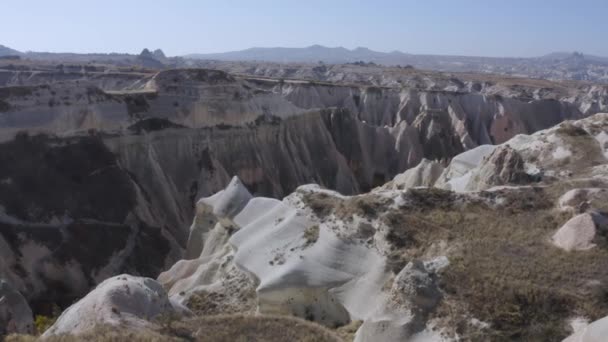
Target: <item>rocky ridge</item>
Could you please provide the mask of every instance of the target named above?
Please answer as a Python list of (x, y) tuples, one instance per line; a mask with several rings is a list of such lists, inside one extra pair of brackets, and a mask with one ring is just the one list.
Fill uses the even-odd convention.
[[(396, 193), (415, 186), (434, 186), (459, 191), (493, 191), (509, 198), (514, 190), (496, 187), (510, 185), (535, 200), (537, 182), (551, 181), (585, 193), (563, 199), (564, 205), (586, 208), (591, 204), (571, 203), (602, 193), (606, 150), (605, 114), (524, 136), (566, 120), (584, 117), (603, 107), (603, 98), (581, 93), (541, 93), (534, 99), (442, 90), (403, 89), (238, 77), (220, 71), (200, 70), (171, 70), (134, 77), (127, 88), (111, 75), (65, 81), (43, 85), (0, 88), (6, 106), (0, 117), (5, 162), (0, 170), (2, 192), (1, 241), (5, 246), (1, 275), (27, 296), (36, 312), (45, 312), (48, 302), (70, 303), (104, 279), (123, 272), (153, 277), (185, 254), (187, 258), (159, 278), (173, 299), (212, 313), (241, 312), (289, 313), (333, 327), (364, 320), (359, 339), (373, 338), (385, 330), (387, 338), (434, 333), (425, 327), (442, 322), (430, 314), (444, 302), (424, 295), (442, 290), (433, 259), (418, 260), (388, 251), (394, 242), (398, 251), (416, 243), (390, 233), (393, 243), (372, 239), (373, 248), (337, 247), (326, 258), (338, 264), (325, 265), (315, 257), (331, 246), (341, 246), (343, 237), (357, 237), (350, 222), (342, 222), (353, 210), (369, 222), (355, 229), (368, 239), (371, 230), (403, 219), (393, 215), (373, 217), (376, 207), (398, 211), (402, 200), (425, 206), (433, 203), (420, 202), (420, 196), (441, 199), (444, 193), (411, 193), (401, 200)], [(257, 251), (256, 238), (243, 234), (259, 212), (277, 211), (265, 219), (284, 222), (286, 239), (297, 245), (304, 235), (303, 262), (288, 263), (295, 251), (271, 252), (270, 260), (241, 257), (231, 249)], [(419, 289), (395, 280), (392, 295), (383, 286), (391, 273), (367, 274), (367, 268), (333, 272), (350, 258), (376, 262), (371, 268), (388, 268), (397, 279), (412, 279), (426, 285)], [(197, 203), (197, 216), (190, 232), (185, 229), (192, 222), (194, 201), (221, 190), (237, 174), (236, 187), (249, 193), (241, 208), (222, 209), (235, 201), (233, 194)], [(284, 290), (277, 285), (292, 278), (302, 282), (298, 270), (319, 263), (339, 278), (305, 280), (306, 287)], [(396, 302), (366, 312), (356, 300), (365, 291)], [(281, 200), (257, 199), (261, 195), (281, 198), (310, 181), (344, 194), (304, 188)], [(339, 235), (327, 235), (325, 206), (335, 211)], [(99, 254), (77, 246), (84, 237), (111, 247)], [(263, 279), (269, 270), (281, 269), (280, 276), (261, 289), (249, 279)], [(460, 200), (475, 208), (474, 197), (459, 195), (447, 206), (452, 209)], [(375, 203), (383, 192), (397, 191), (385, 201), (398, 204)], [(349, 196), (381, 186), (361, 199)], [(563, 189), (549, 187), (551, 201)], [(364, 288), (353, 285), (361, 277), (368, 279)], [(386, 315), (398, 318), (399, 323), (377, 319)], [(391, 298), (404, 291), (410, 294), (406, 299)], [(40, 184), (39, 168), (50, 186)], [(383, 185), (397, 174), (415, 166), (390, 183)], [(104, 186), (111, 186), (115, 196), (107, 196)], [(330, 245), (315, 243), (321, 235)], [(427, 222), (433, 228), (447, 222)], [(311, 297), (323, 304), (310, 306)], [(272, 232), (260, 232), (260, 236), (273, 237)], [(115, 88), (101, 91), (103, 83)], [(86, 83), (88, 91), (78, 96)], [(26, 128), (30, 134), (15, 134)], [(481, 201), (493, 207), (492, 199)], [(421, 291), (421, 299), (410, 302)], [(243, 212), (251, 202), (251, 212)]]
[[(190, 259), (180, 261), (157, 278), (166, 289), (171, 301), (208, 314), (239, 312), (299, 316), (337, 330), (354, 322), (361, 322), (354, 336), (354, 341), (398, 341), (406, 339), (425, 341), (529, 339), (534, 340), (554, 340), (564, 338), (573, 331), (568, 322), (600, 319), (608, 313), (599, 290), (608, 281), (606, 244), (603, 223), (608, 215), (604, 197), (608, 184), (606, 146), (599, 136), (608, 129), (608, 114), (598, 114), (586, 119), (566, 122), (531, 135), (519, 135), (496, 147), (475, 149), (458, 156), (436, 177), (437, 172), (407, 172), (384, 186), (362, 195), (347, 196), (313, 185), (302, 186), (282, 200), (252, 196), (240, 179), (234, 178), (220, 193), (198, 200), (195, 218), (190, 230), (187, 252)], [(550, 237), (579, 216), (581, 211), (595, 217), (597, 233), (585, 250), (565, 250)], [(577, 325), (572, 336), (564, 341), (592, 342), (605, 327), (601, 320), (586, 327)], [(419, 187), (419, 183), (432, 184), (430, 179), (419, 180), (422, 173), (436, 178), (435, 187)], [(435, 165), (425, 160), (418, 169), (430, 169)], [(587, 151), (584, 160), (574, 157), (580, 154), (579, 148)], [(559, 148), (571, 150), (568, 161), (563, 150), (554, 156)], [(73, 307), (87, 306), (85, 299)], [(498, 294), (495, 286), (503, 286)]]

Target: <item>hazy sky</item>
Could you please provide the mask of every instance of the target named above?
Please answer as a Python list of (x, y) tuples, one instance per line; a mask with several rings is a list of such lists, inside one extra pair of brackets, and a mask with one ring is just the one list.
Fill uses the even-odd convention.
[(253, 47), (301, 47), (316, 44), (351, 48), (362, 46), (381, 51), (399, 50), (414, 53), (496, 56), (535, 56), (554, 51), (581, 51), (586, 53), (608, 56), (608, 0), (358, 0), (166, 0), (162, 1), (108, 0), (0, 0), (0, 44), (24, 51), (83, 52), (121, 52), (138, 53), (143, 48), (162, 48), (167, 55), (229, 51)]

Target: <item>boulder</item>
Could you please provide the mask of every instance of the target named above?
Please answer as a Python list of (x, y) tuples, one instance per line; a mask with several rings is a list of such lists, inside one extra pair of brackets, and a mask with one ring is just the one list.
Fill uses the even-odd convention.
[(409, 262), (397, 275), (391, 290), (393, 297), (415, 311), (428, 311), (434, 308), (439, 302), (441, 298), (441, 294), (436, 284), (434, 275), (426, 268), (423, 262), (419, 261)]
[(578, 250), (587, 250), (596, 246), (593, 242), (596, 235), (596, 220), (592, 214), (588, 213), (583, 213), (574, 217), (568, 221), (553, 235), (552, 240), (554, 245), (567, 251)]
[(524, 171), (524, 161), (519, 153), (508, 145), (502, 145), (494, 149), (492, 153), (485, 158), (474, 174), (469, 180), (466, 186), (466, 190), (472, 191), (476, 191), (490, 188), (494, 186), (510, 184), (519, 184), (527, 182), (531, 177)]
[(390, 290), (388, 306), (395, 310), (391, 313), (397, 317), (390, 320), (381, 316), (364, 322), (356, 334), (355, 342), (376, 341), (434, 341), (439, 338), (437, 333), (429, 330), (427, 324), (429, 313), (433, 311), (442, 298), (434, 271), (449, 262), (443, 257), (428, 263), (417, 260), (408, 263), (396, 276)]
[(20, 334), (29, 334), (33, 333), (33, 314), (25, 298), (6, 281), (0, 279), (0, 337), (7, 334), (17, 333)]
[(149, 328), (154, 326), (153, 320), (164, 315), (173, 315), (181, 313), (187, 313), (183, 307), (175, 307), (170, 301), (165, 291), (159, 283), (153, 279), (126, 275), (121, 275), (107, 279), (92, 291), (79, 301), (68, 308), (48, 330), (43, 334), (43, 338), (55, 335), (69, 334), (76, 335), (92, 331), (95, 327), (103, 325), (118, 326), (138, 330)]

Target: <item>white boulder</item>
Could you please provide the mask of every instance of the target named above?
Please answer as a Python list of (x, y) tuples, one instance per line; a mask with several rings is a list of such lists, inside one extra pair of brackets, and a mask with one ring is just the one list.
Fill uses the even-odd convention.
[(153, 279), (126, 275), (120, 275), (104, 281), (82, 299), (68, 308), (48, 330), (43, 334), (42, 338), (64, 334), (78, 335), (92, 330), (99, 325), (106, 325), (126, 327), (130, 329), (144, 329), (153, 326), (152, 320), (162, 315), (169, 314), (176, 314), (185, 309), (173, 307), (165, 291), (159, 283)]
[(583, 213), (574, 217), (568, 221), (553, 235), (552, 240), (554, 245), (567, 251), (578, 250), (587, 250), (596, 246), (593, 242), (596, 235), (596, 221), (591, 213)]

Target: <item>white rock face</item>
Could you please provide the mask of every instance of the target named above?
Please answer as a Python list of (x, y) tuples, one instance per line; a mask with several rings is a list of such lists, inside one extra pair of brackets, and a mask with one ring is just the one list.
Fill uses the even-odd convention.
[(607, 340), (608, 334), (608, 317), (605, 317), (590, 324), (576, 332), (574, 334), (563, 340), (563, 342), (603, 342)]
[(120, 275), (104, 281), (82, 299), (68, 308), (51, 327), (43, 334), (43, 338), (54, 335), (67, 334), (77, 335), (91, 330), (98, 325), (126, 326), (130, 329), (142, 329), (150, 327), (154, 324), (150, 321), (163, 314), (172, 314), (184, 309), (180, 307), (175, 308), (170, 301), (165, 291), (159, 283), (153, 279), (124, 275)]
[(312, 218), (297, 209), (298, 195), (296, 194), (263, 211), (256, 209), (260, 204), (254, 201), (244, 210), (251, 219), (229, 240), (236, 250), (235, 261), (239, 267), (254, 275), (260, 281), (257, 289), (260, 312), (290, 314), (309, 318), (327, 325), (334, 326), (346, 323), (352, 318), (365, 318), (371, 314), (370, 310), (375, 307), (381, 285), (384, 279), (384, 261), (376, 252), (358, 244), (349, 244), (342, 240), (323, 222), (316, 223)]
[(211, 230), (218, 221), (222, 221), (222, 225), (226, 227), (233, 225), (231, 221), (237, 213), (239, 213), (252, 197), (252, 196), (237, 177), (233, 177), (231, 181), (226, 188), (210, 197), (200, 199), (197, 203), (195, 219), (191, 227), (186, 252), (186, 259), (193, 259), (199, 257), (203, 249), (203, 236)]
[(524, 161), (517, 151), (514, 150), (507, 145), (500, 145), (489, 155), (483, 159), (480, 165), (471, 174), (465, 187), (466, 191), (475, 191), (487, 189), (496, 186), (511, 184), (516, 184), (527, 183), (529, 177), (524, 170)]
[(592, 242), (596, 235), (596, 224), (593, 216), (587, 212), (574, 217), (567, 222), (553, 235), (552, 240), (554, 245), (567, 251), (578, 250), (587, 250), (596, 246)]
[[(537, 181), (547, 177), (561, 179), (576, 177), (608, 178), (608, 171), (605, 166), (608, 160), (605, 155), (606, 145), (604, 138), (604, 132), (608, 131), (608, 114), (601, 113), (576, 121), (568, 121), (554, 127), (528, 135), (520, 134), (500, 145), (483, 145), (462, 153), (454, 157), (437, 181), (434, 186), (459, 192), (484, 190), (499, 185), (515, 184), (528, 178), (527, 182)], [(499, 154), (493, 154), (496, 148)]]
[(0, 279), (0, 338), (6, 334), (18, 333), (19, 334), (30, 334), (34, 332), (33, 315), (31, 310), (27, 302), (20, 292), (16, 291), (9, 283), (4, 280)]
[(169, 295), (174, 302), (185, 304), (193, 294), (202, 293), (209, 293), (220, 294), (224, 299), (224, 306), (231, 305), (223, 308), (224, 312), (230, 311), (246, 312), (249, 307), (244, 307), (245, 303), (253, 299), (247, 297), (254, 289), (253, 281), (233, 263), (234, 251), (227, 242), (231, 235), (243, 221), (249, 219), (244, 209), (252, 202), (257, 202), (256, 211), (263, 212), (272, 206), (276, 200), (272, 199), (254, 199), (238, 178), (234, 177), (225, 189), (212, 196), (200, 199), (197, 204), (197, 210), (190, 232), (186, 254), (188, 260), (180, 260), (168, 270), (159, 275), (158, 280), (164, 287), (169, 289)]
[(497, 146), (492, 145), (482, 145), (475, 148), (455, 156), (439, 178), (435, 186), (459, 192), (465, 191), (473, 170), (480, 165), (484, 158), (492, 153)]
[(423, 159), (416, 167), (406, 170), (405, 172), (398, 175), (390, 182), (381, 187), (384, 189), (405, 189), (413, 187), (420, 187), (418, 186), (428, 187), (432, 186), (437, 180), (443, 172), (444, 168), (439, 162), (431, 161), (427, 159)]
[[(391, 243), (387, 239), (385, 222), (372, 216), (347, 212), (347, 219), (336, 211), (360, 197), (347, 196), (312, 185), (302, 186), (282, 200), (252, 197), (238, 179), (233, 178), (227, 188), (198, 202), (197, 214), (191, 229), (189, 248), (191, 260), (182, 260), (160, 276), (158, 280), (166, 286), (172, 299), (185, 304), (192, 295), (200, 292), (221, 294), (224, 299), (220, 304), (247, 312), (294, 315), (307, 318), (329, 326), (337, 326), (356, 319), (364, 321), (356, 334), (356, 341), (443, 341), (440, 333), (432, 329), (433, 324), (423, 312), (431, 312), (442, 296), (435, 285), (437, 270), (449, 264), (447, 247), (434, 249), (423, 256), (422, 262), (413, 260), (400, 270), (390, 270), (387, 256), (391, 253)], [(385, 211), (417, 204), (407, 195), (416, 189), (403, 192), (401, 188), (434, 185), (472, 194), (452, 194), (453, 201), (486, 200), (489, 205), (498, 205), (509, 198), (475, 193), (484, 190), (508, 193), (517, 199), (517, 190), (534, 190), (547, 185), (534, 183), (546, 175), (551, 180), (574, 182), (590, 182), (600, 190), (582, 188), (581, 193), (565, 194), (556, 204), (561, 208), (577, 206), (582, 197), (591, 202), (602, 192), (603, 180), (586, 178), (593, 169), (598, 177), (607, 177), (598, 167), (606, 163), (601, 149), (594, 136), (608, 124), (608, 114), (598, 115), (531, 135), (520, 135), (504, 144), (496, 146), (483, 145), (456, 156), (444, 171), (439, 163), (426, 160), (366, 196), (375, 196), (391, 203), (379, 210)], [(575, 217), (556, 232), (552, 240), (558, 247), (573, 251), (592, 248), (597, 232), (607, 228), (605, 218), (592, 210)], [(558, 161), (553, 158), (556, 146), (573, 151), (570, 156)], [(324, 206), (340, 203), (330, 214), (320, 214)], [(255, 302), (243, 297), (246, 291), (255, 291)], [(312, 203), (308, 197), (314, 195), (324, 199), (321, 203)], [(591, 151), (591, 161), (588, 155), (581, 159), (581, 151)], [(569, 173), (560, 173), (565, 165)]]
[[(396, 280), (391, 279), (384, 252), (383, 234), (375, 232), (379, 222), (356, 217), (353, 222), (346, 222), (334, 217), (319, 217), (308, 207), (303, 198), (306, 194), (317, 193), (341, 200), (349, 198), (332, 191), (324, 190), (315, 185), (303, 186), (282, 201), (266, 198), (253, 198), (235, 177), (228, 186), (217, 194), (200, 200), (190, 239), (199, 239), (201, 248), (192, 246), (191, 253), (200, 255), (195, 259), (181, 261), (159, 276), (159, 281), (167, 288), (172, 299), (185, 304), (190, 297), (199, 293), (221, 294), (223, 309), (250, 312), (250, 305), (254, 305), (257, 312), (267, 314), (293, 315), (310, 319), (328, 326), (339, 326), (354, 320), (365, 320), (356, 341), (398, 341), (415, 336), (420, 330), (412, 327), (426, 324), (419, 316), (411, 314), (410, 310), (428, 311), (438, 300), (438, 292), (431, 291), (433, 284), (430, 274), (449, 261), (440, 258), (425, 265), (419, 262), (406, 268)], [(405, 302), (394, 298), (399, 291), (390, 288), (408, 289)], [(244, 294), (249, 289), (255, 292), (255, 305)], [(400, 191), (385, 191), (386, 195), (399, 197)], [(424, 331), (424, 336), (436, 336), (432, 331)], [(235, 205), (226, 206), (228, 197)], [(386, 289), (387, 282), (396, 284)], [(375, 246), (365, 242), (376, 240)]]

